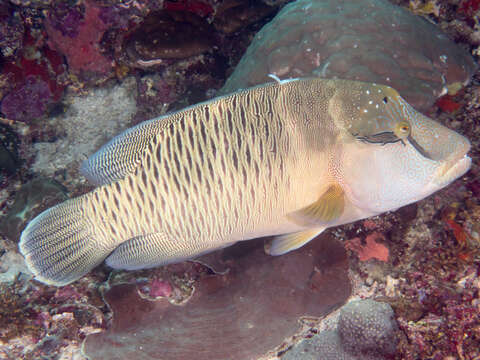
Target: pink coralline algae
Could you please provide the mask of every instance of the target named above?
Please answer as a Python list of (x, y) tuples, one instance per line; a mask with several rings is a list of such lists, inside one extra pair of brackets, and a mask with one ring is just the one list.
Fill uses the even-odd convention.
[[(6, 63), (3, 68), (3, 72), (9, 81), (11, 88), (2, 99), (0, 109), (3, 115), (8, 119), (28, 122), (45, 115), (51, 106), (60, 100), (64, 89), (64, 85), (57, 81), (59, 77), (63, 76), (65, 72), (64, 64), (60, 55), (48, 48), (31, 50), (38, 54), (38, 58), (28, 58), (26, 54), (22, 54), (21, 58), (14, 62)], [(27, 38), (29, 42), (34, 41)]]
[(449, 88), (457, 88), (469, 80), (476, 67), (471, 55), (450, 40), (436, 26), (385, 0), (358, 0), (354, 1), (338, 0), (299, 0), (285, 6), (276, 17), (257, 34), (240, 62), (222, 90), (225, 93), (271, 81), (267, 74), (275, 74), (282, 79), (312, 76), (330, 78), (334, 77), (387, 84), (397, 89), (406, 100), (419, 110), (426, 110)]
[(384, 245), (375, 240), (385, 240), (384, 236), (381, 233), (375, 232), (368, 235), (365, 239), (365, 244), (363, 244), (361, 239), (357, 237), (350, 240), (345, 244), (345, 248), (354, 252), (357, 254), (360, 261), (366, 261), (370, 259), (376, 259), (384, 262), (388, 261), (389, 252), (388, 248)]
[(24, 84), (15, 89), (3, 98), (1, 105), (1, 111), (8, 119), (27, 121), (41, 117), (46, 111), (52, 95), (46, 82), (33, 76), (28, 76)]
[(350, 294), (351, 289), (348, 277), (348, 266), (345, 252), (340, 244), (331, 238), (322, 238), (284, 256), (272, 257), (265, 254), (262, 241), (245, 242), (213, 254), (218, 264), (222, 264), (228, 269), (224, 274), (205, 275), (195, 283), (193, 293), (186, 303), (174, 305), (164, 298), (153, 301), (139, 295), (137, 286), (133, 284), (122, 284), (114, 286), (104, 296), (113, 311), (113, 322), (107, 332), (89, 335), (84, 343), (83, 349), (88, 357), (107, 360), (111, 359), (168, 360), (255, 359), (281, 345), (284, 340), (299, 330), (301, 316), (322, 316), (343, 304)]
[[(63, 11), (51, 12), (45, 24), (45, 27), (49, 38), (48, 43), (50, 47), (64, 54), (71, 71), (76, 74), (80, 74), (83, 72), (92, 72), (96, 74), (108, 74), (112, 68), (112, 61), (107, 58), (102, 52), (100, 42), (104, 33), (108, 27), (100, 18), (100, 8), (87, 1), (82, 18), (80, 18), (81, 14), (79, 9), (75, 8)], [(66, 24), (61, 21), (66, 20)]]

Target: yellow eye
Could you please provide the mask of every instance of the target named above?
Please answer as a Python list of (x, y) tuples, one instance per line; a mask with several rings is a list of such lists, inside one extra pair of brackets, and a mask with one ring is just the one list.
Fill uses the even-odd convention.
[(400, 121), (395, 127), (395, 128), (394, 132), (397, 137), (403, 139), (407, 138), (410, 134), (410, 130), (411, 130), (409, 123), (408, 123), (405, 121)]

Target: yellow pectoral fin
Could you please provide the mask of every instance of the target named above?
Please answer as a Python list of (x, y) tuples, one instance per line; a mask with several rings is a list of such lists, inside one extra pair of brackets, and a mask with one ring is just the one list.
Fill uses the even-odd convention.
[(335, 184), (330, 186), (324, 194), (315, 202), (303, 208), (288, 215), (289, 218), (295, 222), (303, 226), (309, 226), (332, 222), (341, 216), (344, 210), (345, 205), (344, 192), (340, 185)]
[(265, 251), (267, 254), (275, 256), (284, 254), (291, 251), (299, 248), (313, 239), (321, 233), (327, 228), (322, 226), (321, 228), (316, 228), (294, 233), (282, 235), (275, 237), (272, 241), (265, 243)]

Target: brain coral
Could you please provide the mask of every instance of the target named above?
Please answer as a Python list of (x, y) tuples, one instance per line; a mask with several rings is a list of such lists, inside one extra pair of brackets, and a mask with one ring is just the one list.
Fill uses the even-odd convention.
[(393, 316), (393, 311), (389, 304), (369, 300), (356, 300), (341, 307), (338, 325), (336, 331), (324, 331), (299, 343), (286, 353), (282, 360), (379, 360), (390, 358), (394, 353), (396, 348), (398, 327)]
[(360, 300), (351, 302), (342, 307), (338, 325), (338, 330), (344, 349), (351, 353), (368, 353), (374, 355), (391, 355), (395, 353), (397, 343), (396, 336), (398, 327), (394, 319), (394, 314), (392, 309), (389, 304), (368, 300)]
[(225, 93), (269, 81), (267, 74), (275, 74), (283, 79), (291, 77), (301, 77), (313, 75), (330, 78), (335, 77), (388, 84), (395, 88), (415, 107), (420, 110), (428, 109), (448, 86), (467, 82), (474, 71), (476, 66), (470, 54), (454, 43), (434, 25), (385, 0), (299, 0), (285, 6), (279, 14), (257, 34), (238, 65), (221, 92)]

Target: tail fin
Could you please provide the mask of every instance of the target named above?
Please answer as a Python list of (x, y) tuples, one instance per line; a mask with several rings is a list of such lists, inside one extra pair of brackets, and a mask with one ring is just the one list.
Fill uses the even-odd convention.
[(113, 249), (108, 249), (100, 244), (92, 235), (94, 231), (93, 225), (85, 215), (84, 207), (86, 203), (85, 199), (89, 194), (67, 201), (45, 211), (32, 220), (22, 233), (19, 245), (21, 252), (24, 256), (29, 269), (33, 272), (37, 280), (50, 285), (62, 286), (71, 283), (87, 273), (103, 261)]

